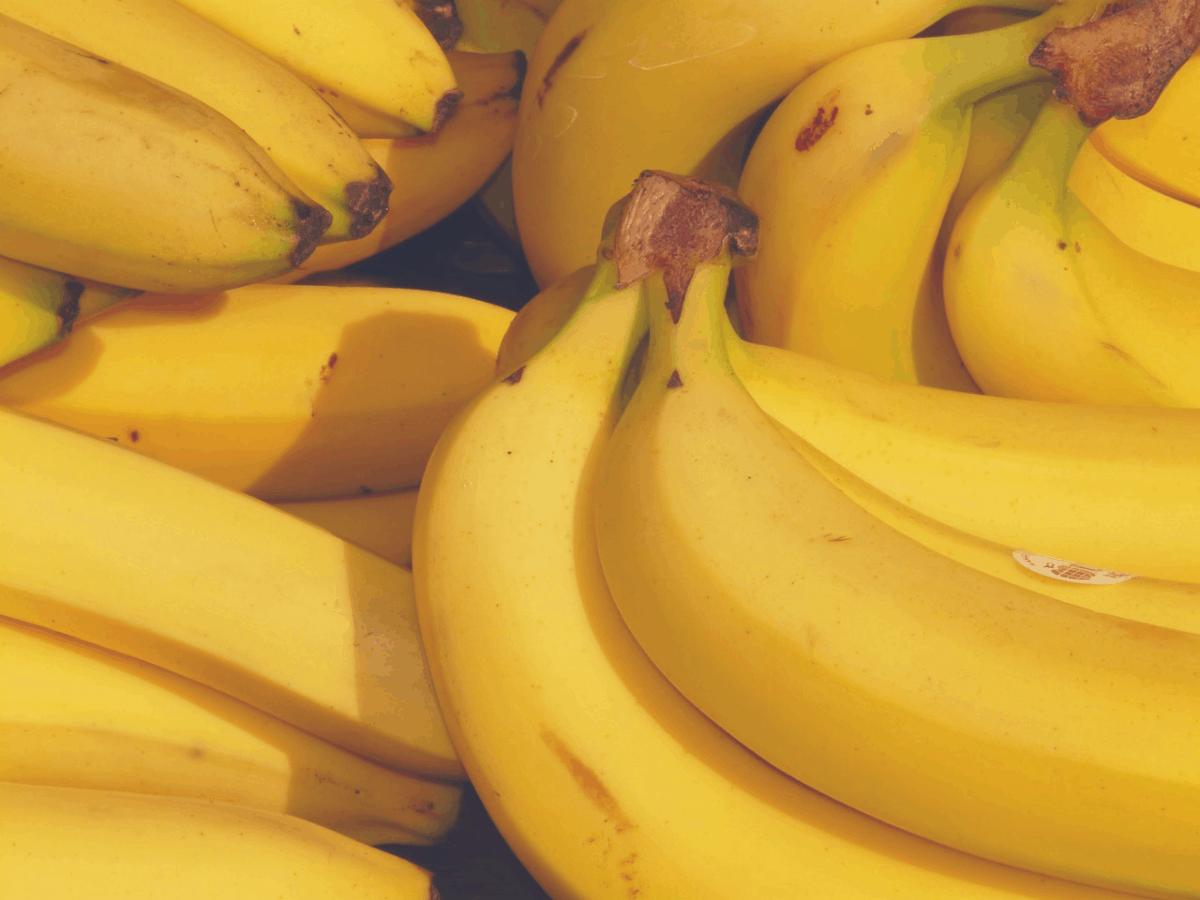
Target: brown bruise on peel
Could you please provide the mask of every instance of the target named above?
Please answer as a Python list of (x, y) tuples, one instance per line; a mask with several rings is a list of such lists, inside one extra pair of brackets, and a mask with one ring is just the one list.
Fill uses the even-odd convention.
[(1129, 0), (1110, 4), (1096, 20), (1077, 27), (1052, 30), (1028, 57), (1029, 64), (1046, 70), (1055, 75), (1055, 97), (1074, 106), (1085, 125), (1096, 126), (1110, 118), (1135, 118), (1149, 112), (1172, 77), (1200, 45), (1200, 0)]
[[(827, 114), (825, 106), (820, 106), (809, 123), (801, 130), (796, 139), (795, 149), (800, 152), (804, 152), (810, 149), (828, 132), (835, 122), (839, 113), (839, 107), (833, 105)], [(872, 114), (869, 105), (866, 114)]]
[(594, 771), (575, 755), (556, 734), (547, 729), (543, 729), (541, 736), (544, 742), (563, 764), (572, 778), (591, 802), (602, 812), (618, 834), (636, 827), (624, 814), (617, 801)]
[(289, 256), (289, 262), (293, 268), (298, 266), (309, 257), (332, 222), (332, 214), (323, 207), (293, 198), (292, 203), (295, 220), (295, 230), (296, 242)]
[(370, 180), (349, 182), (344, 189), (344, 198), (350, 215), (349, 238), (354, 239), (360, 238), (370, 233), (388, 212), (390, 195), (393, 189), (393, 184), (383, 169), (376, 164), (376, 177)]
[(56, 312), (59, 319), (59, 326), (58, 333), (60, 337), (66, 337), (72, 331), (74, 324), (80, 313), (80, 300), (85, 290), (85, 285), (73, 279), (64, 284), (64, 300)]
[(425, 25), (443, 50), (451, 50), (462, 36), (464, 27), (458, 15), (454, 0), (416, 0), (412, 4), (413, 11)]
[(570, 39), (552, 62), (542, 80), (542, 85), (539, 89), (537, 96), (538, 108), (542, 108), (546, 94), (552, 85), (553, 78), (564, 64), (577, 49), (590, 29), (586, 28)]
[(683, 383), (677, 368), (672, 372), (667, 384), (667, 389), (675, 389), (683, 386)]
[(504, 383), (514, 385), (521, 381), (525, 369), (525, 365), (522, 365), (501, 381)]

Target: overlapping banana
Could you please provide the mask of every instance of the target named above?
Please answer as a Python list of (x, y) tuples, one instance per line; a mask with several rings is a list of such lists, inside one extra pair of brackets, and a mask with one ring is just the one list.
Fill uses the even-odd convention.
[(599, 561), (621, 616), (653, 662), (681, 692), (747, 747), (809, 786), (885, 822), (972, 854), (1037, 872), (1159, 896), (1190, 896), (1200, 891), (1200, 776), (1190, 737), (1200, 725), (1200, 684), (1195, 665), (1200, 636), (1086, 610), (991, 577), (928, 549), (870, 515), (809, 464), (740, 382), (726, 348), (725, 305), (728, 259), (645, 279), (651, 339), (639, 382), (598, 462), (594, 512)]
[[(865, 45), (909, 37), (955, 9), (979, 5), (973, 0), (843, 0), (837, 3), (785, 0), (732, 4), (723, 1), (646, 0), (640, 3), (609, 3), (596, 0), (565, 0), (548, 22), (531, 61), (514, 152), (513, 177), (516, 213), (522, 244), (537, 281), (542, 287), (592, 262), (599, 224), (609, 206), (626, 192), (639, 171), (648, 167), (709, 177), (726, 168), (726, 148), (743, 141), (764, 107), (779, 99), (820, 66)], [(1013, 0), (1005, 6), (1042, 10), (1054, 5), (1046, 0)]]
[(1052, 29), (1086, 23), (1106, 6), (1097, 0), (1079, 0), (1055, 6), (1039, 17), (977, 34), (912, 39), (874, 44), (835, 60), (804, 80), (772, 114), (755, 141), (738, 184), (739, 195), (758, 214), (762, 227), (760, 254), (737, 272), (739, 311), (748, 335), (758, 342), (785, 347), (865, 371), (943, 388), (976, 390), (955, 347), (938, 292), (929, 285), (941, 275), (934, 249), (968, 152), (973, 104), (988, 95), (1049, 77), (1047, 71), (1030, 65), (1026, 58)]
[(328, 497), (414, 487), (441, 430), (460, 407), (491, 379), (498, 345), (514, 313), (503, 307), (455, 295), (409, 289), (299, 285), (253, 285), (220, 294), (185, 298), (147, 295), (77, 331), (50, 356), (34, 360), (0, 379), (0, 404), (100, 437), (237, 490), (268, 499)]
[(7, 897), (65, 900), (84, 894), (97, 900), (198, 900), (216, 895), (234, 898), (273, 896), (307, 900), (437, 900), (430, 873), (406, 861), (296, 817), (189, 798), (147, 796), (124, 792), (0, 782), (0, 820), (7, 824), (0, 848), (0, 894)]
[(406, 490), (338, 497), (292, 501), (276, 501), (273, 506), (320, 527), (346, 541), (357, 545), (397, 565), (412, 568), (412, 534), (418, 488)]
[[(554, 898), (675, 897), (702, 900), (743, 896), (782, 897), (805, 895), (865, 900), (888, 896), (934, 900), (1115, 900), (1129, 895), (1031, 874), (938, 846), (855, 811), (787, 777), (738, 744), (683, 698), (647, 659), (613, 605), (597, 558), (592, 519), (598, 465), (618, 416), (625, 371), (646, 328), (641, 286), (618, 287), (615, 262), (602, 255), (576, 312), (540, 352), (498, 376), (449, 426), (432, 457), (418, 500), (413, 556), (420, 618), (435, 680), (455, 742), (489, 812), (525, 864)], [(776, 693), (770, 680), (761, 692)]]
[(1090, 131), (1070, 104), (1051, 97), (1003, 174), (979, 190), (959, 216), (951, 236), (944, 272), (945, 307), (956, 343), (971, 374), (985, 392), (1009, 397), (1120, 405), (1198, 406), (1200, 397), (1200, 274), (1163, 263), (1137, 252), (1106, 228), (1068, 188), (1071, 167)]
[(278, 274), (305, 260), (330, 225), (331, 214), (306, 196), (244, 131), (203, 103), (115, 63), (97, 57), (0, 14), (0, 116), (7, 125), (0, 160), (6, 178), (0, 196), (0, 243), (6, 256), (71, 275), (138, 289), (188, 292), (217, 290)]
[(232, 803), (298, 816), (366, 843), (430, 844), (442, 837), (455, 821), (461, 790), (458, 786), (415, 778), (369, 761), (210, 688), (148, 663), (0, 616), (0, 781), (190, 797)]
[(92, 436), (3, 409), (0, 418), (0, 530), (0, 614), (48, 628), (145, 661), (217, 689), (344, 748), (388, 766), (439, 777), (460, 777), (463, 771), (447, 734), (429, 677), (417, 627), (410, 572), (259, 501)]

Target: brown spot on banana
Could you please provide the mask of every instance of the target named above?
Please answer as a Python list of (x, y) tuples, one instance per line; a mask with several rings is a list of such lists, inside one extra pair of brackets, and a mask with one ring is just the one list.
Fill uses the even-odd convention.
[(835, 91), (827, 101), (831, 105), (828, 114), (824, 105), (818, 107), (809, 123), (804, 126), (796, 137), (795, 148), (798, 152), (805, 152), (811, 149), (832, 128), (839, 114), (839, 107), (832, 104), (838, 95)]
[(617, 801), (594, 771), (575, 755), (557, 735), (544, 728), (541, 734), (543, 740), (564, 765), (571, 776), (589, 800), (602, 812), (618, 834), (636, 827), (625, 815)]
[(552, 85), (553, 78), (570, 57), (577, 49), (590, 29), (586, 28), (568, 40), (562, 49), (552, 62), (542, 80), (542, 85), (539, 89), (537, 96), (538, 107), (542, 108), (546, 94)]

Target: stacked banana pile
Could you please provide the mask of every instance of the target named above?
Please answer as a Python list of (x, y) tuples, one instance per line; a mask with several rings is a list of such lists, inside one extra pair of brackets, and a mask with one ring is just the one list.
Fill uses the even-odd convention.
[[(950, 0), (731, 3), (603, 0), (0, 0), (0, 255), (0, 823), (0, 896), (131, 898), (437, 898), (437, 874), (378, 847), (443, 843), (474, 790), (510, 848), (553, 900), (788, 898), (858, 900), (1094, 900), (1200, 897), (1200, 258), (1188, 235), (1200, 212), (1200, 0), (1011, 0), (1003, 9)], [(519, 310), (459, 294), (358, 282), (342, 269), (420, 233), (472, 199), (521, 248), (542, 290)]]

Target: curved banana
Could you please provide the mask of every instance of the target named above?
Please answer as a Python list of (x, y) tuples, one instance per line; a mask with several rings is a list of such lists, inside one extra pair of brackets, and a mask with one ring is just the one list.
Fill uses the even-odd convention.
[(438, 777), (460, 777), (463, 771), (447, 734), (428, 674), (415, 619), (411, 573), (259, 501), (93, 437), (3, 409), (0, 414), (0, 531), (0, 614), (41, 626), (135, 657), (221, 691), (355, 753), (389, 766)]
[(343, 268), (389, 248), (437, 223), (476, 195), (510, 153), (516, 131), (518, 103), (525, 71), (525, 58), (517, 52), (485, 53), (446, 51), (464, 95), (453, 116), (436, 134), (394, 139), (366, 138), (362, 143), (393, 183), (391, 206), (379, 225), (369, 234), (356, 240), (321, 245), (295, 269), (271, 280), (278, 283), (290, 283), (318, 272)]
[(332, 221), (322, 240), (343, 240), (368, 234), (387, 211), (391, 183), (348, 126), (306, 85), (281, 65), (171, 0), (114, 0), (101, 4), (84, 0), (2, 0), (0, 13), (166, 84), (210, 106), (242, 128), (303, 191), (332, 213)]
[[(743, 141), (763, 108), (782, 97), (818, 67), (859, 47), (910, 36), (954, 9), (975, 5), (976, 0), (838, 0), (762, 0), (744, 5), (720, 1), (647, 0), (637, 3), (614, 3), (603, 0), (565, 0), (548, 22), (530, 64), (514, 152), (513, 177), (516, 215), (523, 247), (537, 282), (544, 286), (593, 261), (598, 224), (643, 169), (655, 168), (713, 178), (724, 169), (727, 177), (737, 178), (724, 157), (728, 145)], [(1013, 0), (1012, 6), (1046, 9), (1050, 0)]]
[(973, 104), (987, 95), (1048, 77), (1046, 72), (1028, 64), (1027, 57), (1050, 30), (1087, 21), (1103, 0), (1081, 0), (1057, 6), (1037, 18), (978, 34), (902, 40), (868, 46), (835, 60), (801, 82), (770, 116), (753, 145), (738, 185), (738, 194), (760, 219), (759, 254), (736, 272), (739, 312), (749, 337), (873, 373), (947, 389), (976, 390), (954, 346), (943, 308), (923, 286), (932, 280), (934, 247), (968, 151)]
[(100, 437), (239, 491), (272, 500), (339, 496), (368, 491), (387, 491), (415, 486), (440, 432), (460, 407), (492, 378), (497, 348), (514, 313), (502, 307), (460, 296), (411, 289), (293, 285), (252, 285), (232, 291), (171, 302), (176, 298), (148, 295), (74, 332), (55, 353), (0, 377), (0, 404)]
[(935, 553), (870, 516), (807, 463), (741, 384), (722, 345), (727, 265), (697, 267), (684, 298), (672, 297), (658, 275), (645, 282), (651, 337), (644, 373), (605, 451), (596, 490), (596, 539), (605, 578), (625, 622), (657, 667), (704, 713), (755, 752), (814, 789), (890, 824), (962, 851), (1037, 872), (1156, 895), (1191, 895), (1200, 890), (1200, 767), (1190, 739), (1200, 725), (1200, 636), (1088, 611), (1014, 586)]
[(985, 392), (1009, 397), (1119, 405), (1199, 406), (1200, 394), (1200, 274), (1168, 265), (1136, 252), (1103, 226), (1067, 188), (1072, 165), (1089, 132), (1070, 106), (1051, 97), (1003, 174), (983, 187), (960, 214), (952, 233), (944, 273), (945, 305), (956, 344), (973, 377)]
[(1131, 119), (1111, 119), (1098, 126), (1091, 136), (1091, 141), (1106, 158), (1128, 175), (1157, 190), (1189, 203), (1200, 204), (1200, 133), (1197, 129), (1200, 110), (1200, 55), (1193, 55), (1173, 76), (1152, 107), (1145, 115)]
[(409, 4), (388, 0), (310, 0), (301, 5), (285, 0), (175, 0), (183, 6), (283, 64), (312, 86), (350, 125), (360, 137), (397, 137), (411, 134), (414, 130), (436, 132), (452, 113), (459, 97), (451, 68), (435, 36)]
[(316, 525), (346, 541), (357, 545), (399, 566), (412, 568), (412, 534), (418, 488), (406, 490), (322, 499), (273, 502), (276, 508)]
[(215, 896), (243, 898), (270, 896), (301, 900), (355, 900), (368, 896), (380, 900), (437, 900), (429, 872), (400, 858), (292, 816), (188, 798), (149, 796), (115, 791), (0, 783), (0, 820), (21, 825), (7, 830), (0, 846), (0, 888), (6, 896), (66, 900), (85, 894), (95, 900), (199, 900)]
[(462, 788), (412, 777), (366, 760), (210, 688), (141, 661), (0, 616), (0, 781), (193, 797), (231, 803), (297, 816), (366, 843), (433, 844), (449, 830), (456, 818)]
[(613, 606), (596, 555), (591, 518), (597, 462), (619, 413), (617, 402), (626, 363), (645, 328), (639, 287), (615, 290), (612, 263), (602, 259), (578, 312), (541, 353), (498, 377), (449, 427), (433, 456), (420, 492), (414, 538), (414, 561), (420, 619), (435, 679), (457, 747), (488, 811), (526, 866), (555, 900), (629, 900), (630, 896), (720, 900), (750, 896), (773, 898), (804, 896), (867, 900), (885, 896), (943, 900), (1115, 900), (1126, 895), (1030, 874), (949, 850), (864, 816), (790, 779), (733, 740), (681, 696), (646, 658)]
[(1132, 177), (1105, 156), (1098, 148), (1094, 131), (1092, 138), (1083, 144), (1071, 169), (1067, 184), (1070, 191), (1098, 221), (1124, 243), (1141, 254), (1175, 267), (1200, 271), (1200, 247), (1193, 236), (1200, 232), (1200, 206), (1161, 192)]

